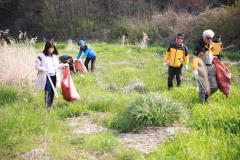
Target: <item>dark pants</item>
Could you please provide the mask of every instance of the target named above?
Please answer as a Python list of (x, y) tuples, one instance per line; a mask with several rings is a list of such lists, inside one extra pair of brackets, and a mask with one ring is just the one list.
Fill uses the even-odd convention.
[(169, 89), (173, 87), (173, 80), (175, 75), (176, 75), (177, 85), (178, 86), (182, 85), (181, 84), (181, 80), (180, 76), (181, 72), (181, 67), (175, 67), (169, 66), (168, 71), (168, 87)]
[(182, 75), (182, 71), (183, 65), (182, 63), (180, 66), (180, 75)]
[(96, 56), (95, 56), (91, 58), (86, 58), (85, 62), (84, 63), (84, 64), (88, 71), (89, 71), (88, 66), (88, 64), (91, 60), (91, 71), (92, 73), (95, 69), (95, 66)]
[[(45, 103), (47, 107), (51, 107), (53, 100), (54, 96), (54, 92), (49, 80), (47, 76), (46, 79), (47, 77), (45, 88)], [(54, 87), (56, 87), (56, 76), (50, 76), (51, 79), (53, 83)]]

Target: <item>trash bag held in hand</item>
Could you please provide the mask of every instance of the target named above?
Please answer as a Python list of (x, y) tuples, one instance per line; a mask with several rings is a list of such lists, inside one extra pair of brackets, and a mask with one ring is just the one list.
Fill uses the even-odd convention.
[(216, 57), (214, 57), (213, 60), (214, 66), (215, 64), (216, 75), (218, 86), (221, 92), (227, 96), (227, 98), (230, 94), (231, 77), (231, 74), (228, 68), (226, 68), (224, 64)]
[(68, 101), (76, 100), (80, 98), (79, 94), (77, 92), (74, 84), (71, 77), (69, 67), (66, 67), (63, 72), (63, 76), (61, 84), (63, 98)]
[(83, 63), (81, 63), (83, 62), (79, 60), (75, 60), (74, 64), (76, 72), (85, 73), (87, 72), (87, 70)]

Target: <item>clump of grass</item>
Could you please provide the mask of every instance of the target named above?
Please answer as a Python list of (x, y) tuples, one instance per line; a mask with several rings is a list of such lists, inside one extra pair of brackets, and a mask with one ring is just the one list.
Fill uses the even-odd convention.
[(13, 88), (8, 87), (4, 87), (0, 86), (0, 105), (6, 105), (4, 104), (15, 103), (13, 102), (17, 101), (17, 90)]
[(71, 143), (76, 145), (79, 144), (82, 149), (92, 152), (103, 154), (105, 153), (114, 151), (115, 148), (119, 145), (117, 140), (115, 136), (110, 132), (101, 132), (91, 136), (83, 135), (77, 138), (72, 140)]
[(127, 110), (121, 116), (116, 118), (111, 124), (110, 122), (110, 126), (114, 128), (120, 129), (120, 131), (126, 131), (131, 130), (145, 126), (168, 126), (179, 120), (184, 117), (184, 118), (188, 117), (187, 111), (181, 104), (177, 103), (176, 103), (170, 99), (162, 95), (156, 95), (150, 94), (145, 96), (141, 96), (134, 101), (129, 104)]
[(117, 160), (142, 160), (144, 159), (142, 154), (141, 153), (134, 150), (127, 148), (123, 148), (125, 149), (120, 149), (114, 152), (116, 153), (114, 154)]
[(79, 116), (83, 114), (81, 113), (87, 112), (87, 106), (83, 105), (79, 105), (79, 103), (77, 102), (72, 102), (70, 103), (63, 100), (61, 101), (56, 104), (56, 108), (58, 108), (57, 111), (58, 116), (63, 119), (68, 118), (74, 117), (78, 117)]

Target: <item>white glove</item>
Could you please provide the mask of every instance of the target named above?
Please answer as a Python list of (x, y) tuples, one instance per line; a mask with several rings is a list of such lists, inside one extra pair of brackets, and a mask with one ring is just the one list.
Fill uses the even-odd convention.
[(43, 67), (39, 67), (39, 69), (38, 70), (42, 72), (45, 72), (47, 70)]
[(198, 71), (197, 70), (193, 70), (193, 74), (196, 78), (198, 75)]
[(186, 63), (185, 68), (187, 70), (189, 70), (189, 67)]
[(164, 61), (163, 65), (166, 69), (168, 67), (168, 63), (165, 63)]

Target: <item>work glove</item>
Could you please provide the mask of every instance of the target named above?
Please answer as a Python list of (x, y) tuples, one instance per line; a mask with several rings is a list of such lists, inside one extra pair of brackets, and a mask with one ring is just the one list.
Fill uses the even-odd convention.
[(193, 72), (192, 72), (194, 76), (194, 77), (198, 77), (198, 71), (197, 70), (193, 70)]
[(163, 65), (166, 69), (168, 67), (168, 63), (165, 63), (164, 61)]
[(185, 68), (187, 70), (189, 70), (189, 67), (186, 63)]
[(47, 70), (43, 67), (39, 67), (39, 69), (38, 70), (42, 72), (45, 72)]

